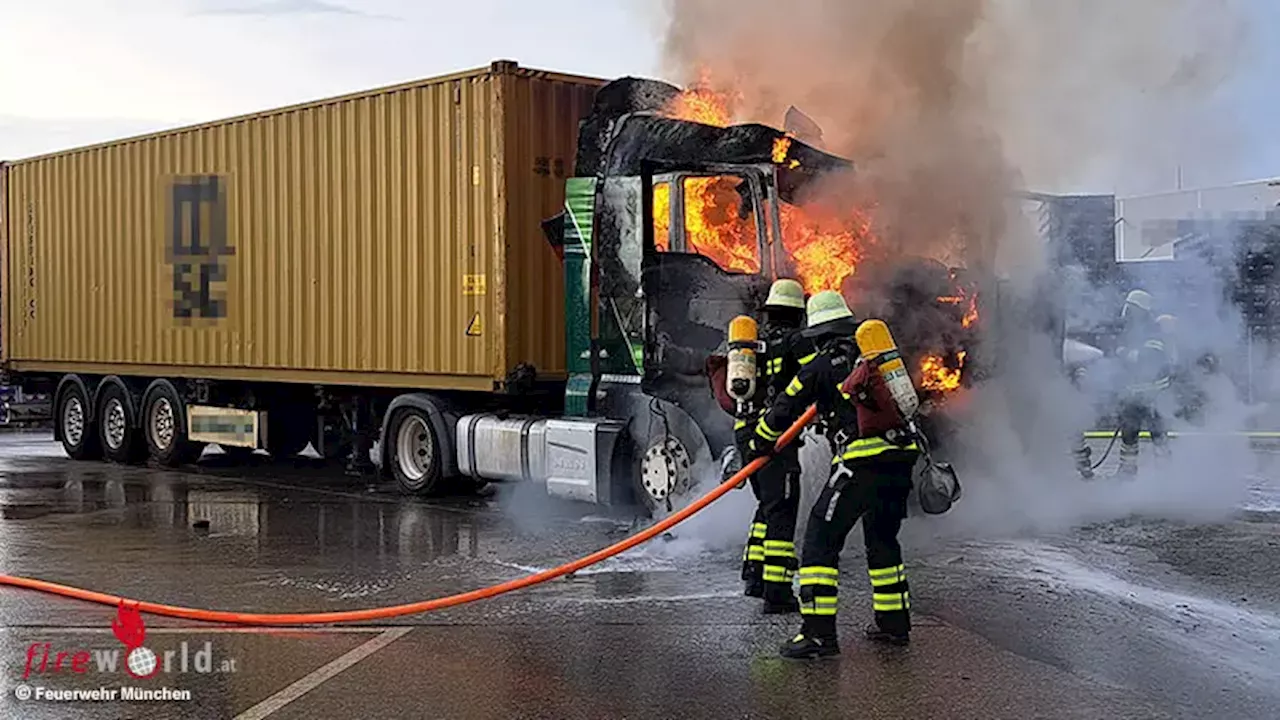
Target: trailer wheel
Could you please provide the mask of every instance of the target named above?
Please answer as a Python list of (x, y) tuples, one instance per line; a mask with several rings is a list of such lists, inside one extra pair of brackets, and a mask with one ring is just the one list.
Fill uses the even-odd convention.
[(203, 444), (190, 441), (187, 435), (185, 406), (172, 384), (163, 380), (155, 380), (144, 396), (143, 409), (143, 424), (145, 441), (151, 460), (164, 467), (174, 467), (195, 462), (203, 450)]
[(123, 464), (135, 464), (141, 461), (145, 455), (145, 448), (127, 391), (120, 385), (114, 382), (110, 382), (101, 389), (99, 397), (97, 428), (104, 456), (111, 461)]
[(393, 476), (400, 491), (407, 494), (431, 494), (438, 491), (442, 483), (442, 455), (439, 443), (429, 418), (424, 412), (414, 407), (404, 407), (393, 413), (387, 435), (388, 445), (386, 456)]
[(85, 461), (101, 459), (102, 455), (101, 443), (96, 430), (86, 393), (78, 382), (69, 382), (60, 396), (55, 413), (55, 421), (58, 425), (58, 433), (65, 452), (72, 459)]

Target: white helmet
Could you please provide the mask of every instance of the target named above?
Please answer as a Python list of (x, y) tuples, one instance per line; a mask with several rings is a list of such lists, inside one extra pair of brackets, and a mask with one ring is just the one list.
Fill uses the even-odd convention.
[(1131, 307), (1136, 307), (1144, 311), (1149, 314), (1152, 310), (1153, 303), (1152, 296), (1144, 290), (1136, 289), (1128, 293), (1121, 311), (1121, 317), (1124, 318), (1128, 316)]

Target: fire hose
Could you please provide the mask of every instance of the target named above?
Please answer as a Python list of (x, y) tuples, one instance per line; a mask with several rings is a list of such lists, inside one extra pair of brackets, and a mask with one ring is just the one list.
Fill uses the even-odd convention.
[[(571, 562), (495, 585), (453, 595), (413, 603), (357, 610), (305, 613), (251, 613), (191, 608), (137, 600), (26, 577), (0, 574), (0, 584), (22, 588), (97, 604), (114, 606), (125, 605), (148, 614), (196, 621), (259, 626), (287, 626), (356, 623), (430, 612), (495, 597), (568, 575), (617, 555), (650, 540), (689, 518), (740, 485), (769, 462), (769, 457), (760, 457), (752, 461), (732, 476), (687, 506), (647, 528), (614, 544)], [(775, 447), (780, 450), (790, 444), (818, 413), (812, 405), (776, 442)]]

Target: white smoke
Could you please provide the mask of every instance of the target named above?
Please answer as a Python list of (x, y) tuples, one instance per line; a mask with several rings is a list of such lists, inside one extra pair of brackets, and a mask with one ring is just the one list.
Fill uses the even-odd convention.
[[(792, 2), (783, 9), (767, 0), (670, 0), (666, 56), (673, 79), (687, 82), (707, 72), (713, 84), (738, 96), (738, 119), (778, 125), (787, 106), (796, 104), (823, 126), (827, 149), (854, 159), (861, 179), (850, 199), (875, 198), (877, 234), (903, 253), (938, 257), (958, 237), (970, 267), (999, 270), (1010, 280), (1002, 302), (1025, 302), (1046, 279), (1051, 255), (1027, 220), (1010, 212), (1010, 199), (1020, 190), (1109, 192), (1170, 186), (1181, 166), (1202, 177), (1223, 176), (1248, 152), (1234, 114), (1205, 112), (1246, 66), (1256, 42), (1246, 4), (1238, 0), (1079, 0), (1067, 4), (1003, 0)], [(1259, 408), (1245, 406), (1223, 377), (1205, 379), (1210, 401), (1195, 428), (1165, 412), (1169, 430), (1208, 433), (1174, 441), (1170, 463), (1156, 466), (1150, 444), (1144, 442), (1140, 476), (1125, 483), (1104, 475), (1090, 484), (1077, 478), (1069, 451), (1072, 439), (1108, 407), (1106, 391), (1087, 396), (1067, 382), (1052, 343), (1023, 320), (995, 342), (1002, 361), (1000, 375), (968, 397), (957, 456), (966, 495), (950, 516), (912, 525), (911, 534), (980, 535), (1044, 531), (1135, 514), (1202, 519), (1224, 516), (1239, 505), (1253, 461), (1245, 440), (1234, 435)], [(1161, 311), (1183, 315), (1201, 349), (1211, 347), (1227, 366), (1238, 367), (1247, 348), (1238, 310), (1223, 302), (1222, 281), (1207, 264), (1199, 277), (1189, 277), (1196, 296), (1176, 285), (1148, 287)], [(1118, 314), (1117, 289), (1097, 286), (1082, 269), (1058, 268), (1051, 272), (1072, 288), (1071, 303), (1097, 323)], [(826, 463), (807, 464), (809, 483), (826, 474)], [(745, 510), (734, 527), (746, 528)], [(1106, 441), (1093, 450), (1098, 461)]]

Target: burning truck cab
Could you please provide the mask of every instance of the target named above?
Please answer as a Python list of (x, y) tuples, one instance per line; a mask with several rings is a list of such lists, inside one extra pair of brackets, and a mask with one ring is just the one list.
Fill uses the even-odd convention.
[(707, 382), (707, 358), (724, 351), (725, 331), (734, 316), (755, 313), (777, 277), (798, 277), (809, 293), (840, 288), (861, 317), (879, 316), (891, 324), (906, 349), (920, 348), (912, 365), (924, 400), (936, 399), (969, 382), (965, 364), (977, 311), (977, 292), (960, 272), (930, 260), (898, 261), (890, 281), (864, 288), (857, 273), (871, 222), (855, 209), (829, 210), (806, 202), (817, 188), (855, 170), (852, 162), (823, 151), (782, 130), (759, 124), (730, 125), (722, 119), (672, 112), (689, 94), (663, 82), (625, 78), (602, 87), (591, 114), (580, 126), (575, 177), (567, 179), (565, 211), (543, 224), (549, 239), (563, 258), (566, 282), (567, 358), (566, 414), (625, 419), (631, 454), (619, 461), (634, 470), (636, 495), (651, 509), (668, 507), (700, 478), (719, 471), (718, 461), (733, 445), (732, 418), (722, 410)]

